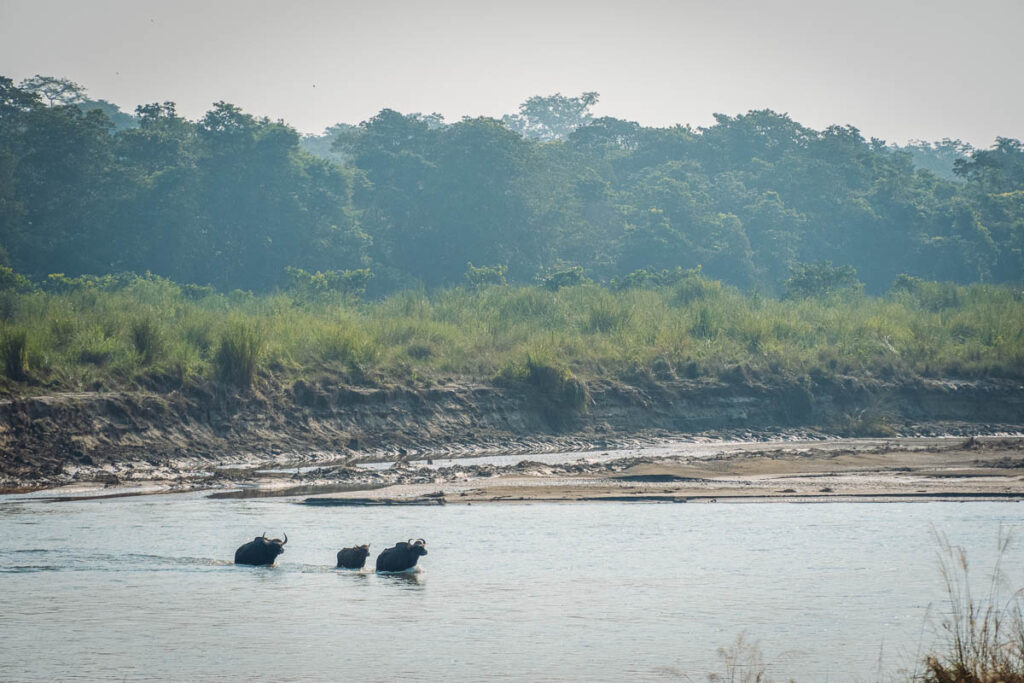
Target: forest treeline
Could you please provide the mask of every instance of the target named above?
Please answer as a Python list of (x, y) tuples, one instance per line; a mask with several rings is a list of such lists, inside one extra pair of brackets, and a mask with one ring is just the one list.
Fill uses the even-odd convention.
[(513, 115), (446, 122), (438, 115), (404, 114), (387, 109), (359, 125), (338, 124), (321, 136), (303, 137), (286, 123), (253, 116), (222, 101), (196, 121), (181, 117), (171, 102), (142, 105), (131, 116), (102, 100), (88, 100), (82, 88), (62, 79), (39, 77), (19, 83), (0, 77), (0, 263), (41, 283), (51, 274), (151, 273), (182, 283), (267, 293), (299, 282), (377, 297), (414, 286), (434, 289), (482, 279), (527, 284), (562, 278), (621, 283), (628, 278), (700, 267), (704, 276), (750, 291), (782, 293), (781, 283), (816, 263), (849, 269), (871, 294), (887, 291), (900, 273), (931, 280), (993, 283), (1020, 282), (1024, 268), (1024, 147), (1018, 139), (998, 138), (990, 149), (974, 149), (955, 140), (898, 148), (839, 125), (816, 131), (768, 109), (735, 116), (716, 115), (714, 126), (656, 128), (589, 113), (598, 95), (532, 97)]

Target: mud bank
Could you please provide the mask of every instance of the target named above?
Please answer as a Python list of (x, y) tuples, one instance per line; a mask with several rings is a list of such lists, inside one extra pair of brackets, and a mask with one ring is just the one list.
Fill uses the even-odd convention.
[[(527, 461), (506, 467), (461, 465), (436, 469), (398, 467), (371, 473), (347, 468), (323, 468), (293, 475), (305, 481), (305, 487), (278, 489), (279, 495), (315, 494), (303, 501), (306, 505), (337, 506), (566, 502), (577, 503), (677, 503), (812, 502), (1024, 501), (1024, 438), (973, 437), (966, 439), (892, 439), (873, 446), (868, 440), (839, 440), (820, 444), (767, 444), (761, 449), (735, 444), (712, 456), (691, 456), (683, 445), (674, 454), (669, 447), (654, 457), (636, 456), (598, 462), (587, 459), (554, 465)], [(360, 481), (365, 490), (330, 491), (342, 481), (353, 487)], [(237, 492), (230, 497), (246, 497), (246, 492)]]
[(918, 380), (906, 382), (836, 378), (814, 382), (757, 383), (738, 374), (734, 381), (682, 380), (628, 384), (613, 382), (591, 382), (586, 411), (573, 410), (527, 386), (496, 386), (456, 381), (427, 388), (337, 386), (299, 382), (287, 387), (263, 385), (245, 394), (232, 394), (208, 385), (192, 385), (170, 393), (71, 393), (0, 400), (0, 486), (8, 490), (89, 482), (120, 484), (136, 481), (177, 481), (191, 486), (213, 477), (245, 481), (257, 465), (351, 464), (371, 460), (405, 461), (428, 457), (624, 447), (660, 442), (698, 433), (754, 440), (787, 431), (812, 438), (825, 433), (859, 436), (872, 434), (987, 433), (1019, 430), (1024, 423), (1024, 384), (1013, 380)]

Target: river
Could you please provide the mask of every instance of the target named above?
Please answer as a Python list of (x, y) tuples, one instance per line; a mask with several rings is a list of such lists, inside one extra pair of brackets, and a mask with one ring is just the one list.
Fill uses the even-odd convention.
[[(938, 567), (935, 530), (967, 549), (979, 592), (996, 560), (998, 536), (1024, 524), (1024, 507), (1017, 503), (775, 504), (563, 504), (342, 508), (310, 507), (288, 498), (213, 500), (196, 493), (76, 502), (44, 502), (37, 497), (0, 497), (0, 582), (4, 594), (0, 620), (0, 677), (6, 680), (398, 680), (705, 680), (709, 672), (726, 673), (718, 651), (742, 635), (758, 645), (773, 680), (825, 681), (886, 680), (901, 669), (912, 670), (921, 653), (941, 638), (940, 622), (948, 607)], [(373, 553), (408, 537), (424, 537), (429, 551), (416, 575), (382, 575), (333, 569), (335, 553), (343, 545), (371, 542)], [(230, 563), (236, 546), (265, 530), (275, 537), (286, 531), (290, 540), (276, 568), (237, 567)], [(1024, 584), (1024, 546), (1014, 541), (1003, 556), (1006, 594)]]

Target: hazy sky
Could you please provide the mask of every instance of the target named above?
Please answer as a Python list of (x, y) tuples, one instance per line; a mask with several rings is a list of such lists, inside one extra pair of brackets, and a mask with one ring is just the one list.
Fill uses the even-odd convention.
[(173, 99), (184, 116), (199, 118), (215, 100), (227, 100), (252, 113), (282, 119), (306, 133), (337, 122), (359, 123), (386, 106), (405, 112), (439, 112), (447, 118), (510, 113), (530, 95), (598, 91), (602, 97), (594, 112), (656, 125), (710, 123), (714, 112), (733, 114), (770, 107), (818, 130), (832, 123), (856, 125), (867, 135), (894, 141), (955, 137), (988, 147), (996, 135), (1024, 138), (1024, 0), (759, 0), (637, 0), (614, 2), (598, 0), (491, 2), (481, 0), (288, 2), (192, 0), (150, 2), (139, 0), (0, 0), (0, 73), (17, 81), (35, 74), (65, 76), (87, 87), (91, 97), (108, 99), (130, 112), (136, 104)]

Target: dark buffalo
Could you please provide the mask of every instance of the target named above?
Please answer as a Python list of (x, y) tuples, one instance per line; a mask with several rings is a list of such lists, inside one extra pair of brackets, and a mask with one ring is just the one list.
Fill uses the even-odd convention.
[(337, 553), (337, 568), (356, 569), (360, 569), (364, 567), (366, 559), (369, 554), (369, 544), (348, 548), (344, 548)]
[(235, 564), (239, 564), (261, 566), (274, 564), (276, 557), (285, 551), (283, 547), (287, 542), (287, 534), (284, 535), (284, 540), (278, 539), (267, 539), (265, 531), (262, 536), (240, 546), (236, 551), (234, 560)]
[(420, 556), (428, 554), (423, 538), (415, 541), (411, 539), (407, 542), (399, 542), (394, 547), (386, 549), (379, 554), (376, 560), (376, 572), (397, 572), (409, 570), (416, 565)]

